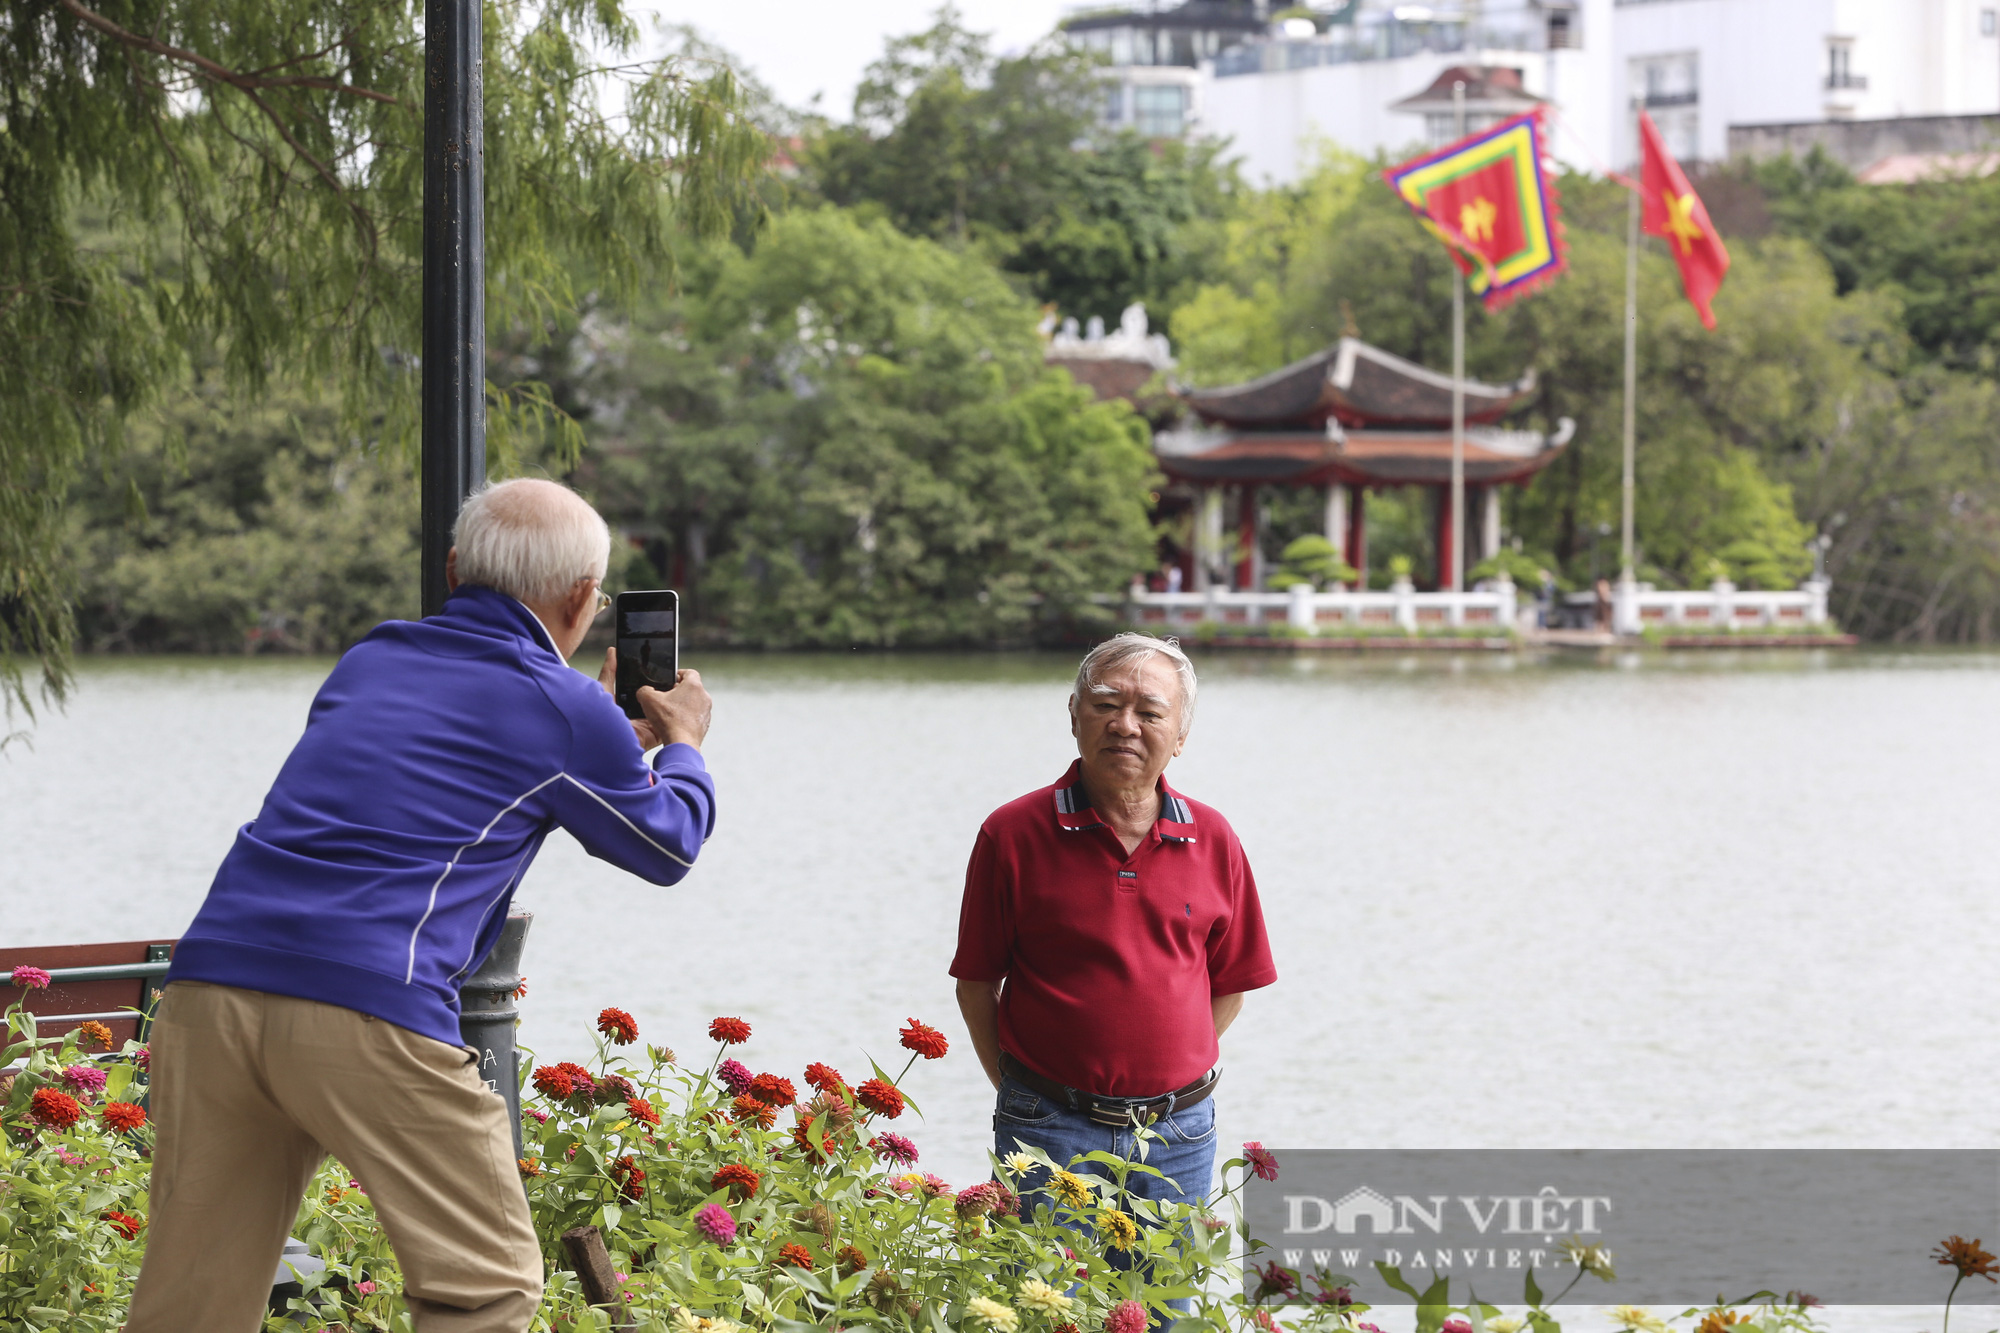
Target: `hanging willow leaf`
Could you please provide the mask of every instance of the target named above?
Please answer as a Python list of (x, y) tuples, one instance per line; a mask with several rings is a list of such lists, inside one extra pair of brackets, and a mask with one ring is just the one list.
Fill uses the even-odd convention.
[[(411, 0), (17, 0), (0, 11), (0, 699), (33, 715), (25, 669), (39, 667), (42, 697), (60, 701), (68, 682), (72, 625), (55, 538), (66, 485), (199, 351), (213, 355), (234, 392), (257, 395), (275, 375), (336, 385), (351, 428), (408, 445), (417, 425), (423, 108), (422, 5)], [(577, 303), (577, 277), (613, 293), (671, 274), (677, 235), (713, 235), (759, 209), (751, 189), (772, 152), (730, 69), (694, 58), (622, 65), (638, 34), (618, 0), (554, 0), (484, 6), (488, 317), (495, 327), (540, 320)], [(539, 385), (488, 391), (496, 460), (526, 430), (581, 441)]]

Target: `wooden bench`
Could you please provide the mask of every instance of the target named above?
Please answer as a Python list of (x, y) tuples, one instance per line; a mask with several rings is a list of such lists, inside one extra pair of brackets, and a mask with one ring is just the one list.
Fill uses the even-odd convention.
[(44, 1037), (73, 1028), (89, 1019), (103, 1023), (112, 1031), (114, 1051), (127, 1040), (145, 1041), (152, 1008), (160, 994), (175, 940), (140, 940), (82, 945), (55, 945), (38, 948), (0, 948), (0, 1010), (12, 1007), (24, 994), (7, 980), (15, 966), (30, 965), (50, 972), (53, 981), (47, 989), (26, 991), (26, 1006)]

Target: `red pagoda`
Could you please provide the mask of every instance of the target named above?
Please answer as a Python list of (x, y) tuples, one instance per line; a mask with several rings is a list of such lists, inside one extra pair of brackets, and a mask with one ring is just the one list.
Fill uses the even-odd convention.
[[(1162, 471), (1195, 494), (1195, 549), (1183, 554), (1183, 573), (1197, 589), (1219, 575), (1225, 492), (1233, 487), (1239, 518), (1234, 584), (1240, 590), (1261, 585), (1257, 492), (1264, 486), (1311, 486), (1325, 490), (1326, 536), (1367, 582), (1366, 494), (1370, 488), (1420, 486), (1431, 489), (1440, 587), (1450, 560), (1451, 379), (1349, 336), (1328, 348), (1260, 378), (1226, 387), (1177, 391), (1201, 424), (1156, 434), (1155, 452)], [(1562, 418), (1554, 435), (1505, 428), (1497, 424), (1526, 403), (1536, 384), (1532, 370), (1510, 385), (1465, 381), (1468, 546), (1489, 558), (1500, 546), (1499, 486), (1524, 484), (1558, 457), (1573, 434), (1574, 422)]]

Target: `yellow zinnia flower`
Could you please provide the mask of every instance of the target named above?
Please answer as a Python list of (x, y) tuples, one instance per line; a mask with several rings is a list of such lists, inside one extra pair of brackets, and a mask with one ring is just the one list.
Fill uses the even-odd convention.
[(1061, 1201), (1073, 1208), (1082, 1208), (1091, 1200), (1091, 1188), (1078, 1176), (1068, 1171), (1058, 1169), (1053, 1174), (1050, 1187)]
[(1029, 1153), (1017, 1151), (1008, 1155), (1004, 1160), (1004, 1165), (1010, 1170), (1018, 1174), (1024, 1174), (1034, 1169), (1036, 1165), (1035, 1159)]
[(1108, 1245), (1115, 1250), (1127, 1250), (1137, 1241), (1139, 1234), (1136, 1222), (1128, 1215), (1116, 1209), (1106, 1209), (1100, 1215), (1098, 1222)]
[(1052, 1315), (1066, 1314), (1074, 1303), (1072, 1298), (1038, 1278), (1029, 1278), (1022, 1283), (1017, 1294), (1017, 1303), (1024, 1308)]
[(966, 1313), (969, 1318), (977, 1321), (986, 1328), (1004, 1333), (1012, 1333), (1018, 1326), (1018, 1314), (1009, 1307), (986, 1297), (972, 1297), (966, 1304)]
[(1609, 1310), (1610, 1319), (1628, 1333), (1670, 1333), (1669, 1326), (1662, 1320), (1643, 1308), (1627, 1305), (1621, 1305)]

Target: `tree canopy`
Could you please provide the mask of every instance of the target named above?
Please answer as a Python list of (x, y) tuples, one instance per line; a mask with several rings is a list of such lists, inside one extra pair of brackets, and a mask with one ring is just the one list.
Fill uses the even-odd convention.
[[(423, 59), (421, 6), (387, 0), (27, 0), (0, 12), (0, 688), (11, 707), (29, 703), (22, 662), (39, 661), (45, 691), (61, 693), (72, 626), (58, 554), (62, 497), (87, 459), (118, 444), (125, 421), (185, 375), (190, 357), (210, 356), (232, 392), (256, 396), (276, 374), (331, 387), (350, 430), (406, 438), (414, 420), (420, 291)], [(495, 323), (542, 318), (575, 304), (578, 283), (624, 285), (671, 262), (675, 233), (725, 229), (769, 154), (768, 137), (744, 116), (730, 70), (681, 60), (647, 68), (605, 68), (598, 53), (628, 51), (637, 32), (617, 0), (516, 1), (485, 5), (485, 103), (489, 314)], [(503, 456), (512, 432), (547, 409), (546, 395), (524, 382), (493, 401), (492, 431)]]

